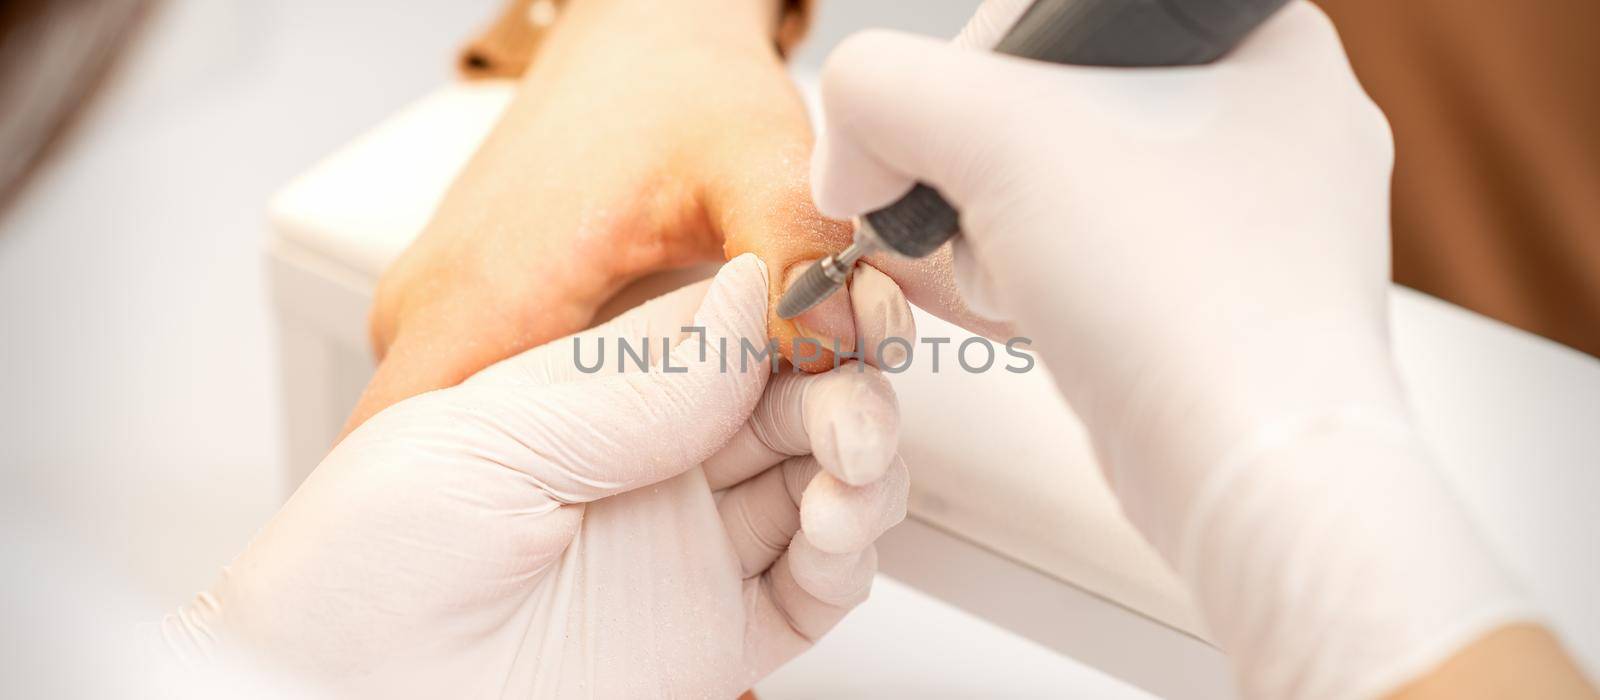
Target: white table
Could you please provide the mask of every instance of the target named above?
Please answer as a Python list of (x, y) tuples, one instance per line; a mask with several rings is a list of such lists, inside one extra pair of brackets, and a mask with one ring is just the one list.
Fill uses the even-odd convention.
[[(913, 471), (912, 516), (879, 547), (885, 573), (1003, 628), (1150, 691), (1168, 697), (1230, 697), (1234, 693), (1221, 655), (1203, 641), (1204, 631), (1183, 589), (1121, 516), (1100, 478), (1078, 422), (1054, 394), (1044, 373), (930, 374), (916, 369), (893, 378), (905, 413), (902, 450)], [(1393, 295), (1394, 336), (1402, 373), (1424, 429), (1446, 466), (1446, 476), (1500, 553), (1553, 615), (1553, 623), (1592, 674), (1600, 667), (1600, 509), (1600, 361), (1407, 289)], [(424, 99), (345, 147), (283, 190), (271, 206), (276, 233), (269, 252), (280, 318), (289, 436), (287, 481), (296, 484), (325, 449), (370, 373), (365, 320), (374, 281), (423, 226), (442, 192), (504, 107), (508, 86), (450, 86)], [(964, 338), (968, 334), (919, 312), (919, 333)]]

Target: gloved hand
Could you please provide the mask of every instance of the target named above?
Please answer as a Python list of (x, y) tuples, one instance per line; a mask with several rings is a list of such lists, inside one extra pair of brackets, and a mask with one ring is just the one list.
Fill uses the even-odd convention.
[[(826, 126), (813, 161), (814, 194), (824, 215), (846, 218), (892, 202), (920, 179), (941, 191), (961, 211), (963, 235), (956, 244), (957, 277), (971, 307), (1017, 321), (1090, 431), (1105, 474), (1131, 520), (1194, 588), (1215, 640), (1235, 657), (1247, 694), (1262, 697), (1350, 697), (1391, 689), (1487, 630), (1527, 613), (1433, 473), (1411, 426), (1391, 360), (1387, 335), (1389, 135), (1384, 118), (1360, 89), (1326, 16), (1299, 0), (1286, 7), (1223, 60), (1211, 66), (1156, 69), (1065, 68), (881, 31), (850, 38), (830, 58), (822, 80)], [(992, 42), (1027, 3), (991, 3), (965, 37), (974, 45)]]
[[(400, 403), (370, 420), (335, 449), (211, 589), (165, 623), (167, 637), (187, 655), (246, 654), (343, 697), (731, 697), (805, 648), (866, 596), (875, 566), (874, 539), (904, 515), (908, 473), (895, 453), (898, 412), (892, 393), (877, 371), (851, 364), (825, 374), (770, 374), (769, 364), (755, 359), (741, 372), (741, 340), (759, 349), (766, 341), (767, 275), (752, 255), (727, 264), (714, 281), (668, 294), (579, 337), (550, 344), (501, 362), (460, 385)], [(618, 338), (637, 343), (651, 337), (654, 370), (641, 374), (616, 354)], [(578, 368), (592, 366), (603, 340), (607, 366), (591, 374)], [(662, 365), (662, 338), (682, 338)], [(692, 320), (705, 337), (679, 331)]]

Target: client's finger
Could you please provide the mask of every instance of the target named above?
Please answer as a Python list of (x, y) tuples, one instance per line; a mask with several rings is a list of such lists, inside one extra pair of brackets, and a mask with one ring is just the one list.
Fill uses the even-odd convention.
[(881, 373), (870, 367), (852, 362), (824, 374), (782, 373), (771, 381), (747, 423), (704, 465), (708, 483), (716, 491), (740, 482), (790, 456), (813, 453), (827, 471), (847, 483), (862, 484), (876, 480), (889, 466), (898, 444), (899, 409), (892, 389)]
[[(758, 403), (769, 376), (763, 371), (727, 370), (727, 348), (765, 336), (766, 269), (752, 256), (742, 256), (724, 266), (705, 293), (693, 322), (705, 331), (700, 341), (684, 340), (671, 349), (671, 368), (556, 384), (533, 390), (516, 383), (502, 385), (487, 381), (453, 389), (433, 402), (434, 412), (417, 420), (419, 443), (432, 445), (427, 436), (459, 429), (460, 424), (477, 425), (485, 437), (476, 444), (474, 456), (525, 474), (531, 484), (561, 503), (588, 502), (658, 482), (703, 463), (729, 439)], [(439, 421), (439, 410), (453, 412)]]
[(495, 362), (515, 354), (531, 346), (527, 339), (557, 337), (582, 327), (584, 321), (556, 299), (549, 300), (552, 308), (564, 310), (542, 319), (537, 329), (512, 331), (501, 310), (480, 299), (466, 299), (450, 296), (436, 301), (409, 317), (405, 331), (388, 340), (381, 360), (341, 432), (341, 438), (386, 408), (413, 396), (456, 385)]
[[(548, 343), (501, 361), (473, 375), (466, 384), (520, 381), (538, 385), (554, 384), (597, 375), (610, 375), (638, 371), (641, 362), (657, 368), (667, 355), (666, 347), (674, 345), (687, 334), (683, 329), (692, 326), (694, 315), (705, 296), (712, 280), (703, 280), (654, 298), (601, 325)], [(640, 356), (624, 355), (623, 347)]]
[(780, 319), (776, 314), (776, 304), (783, 293), (811, 262), (848, 245), (853, 231), (849, 222), (822, 217), (812, 202), (809, 181), (810, 126), (798, 93), (777, 97), (765, 121), (738, 139), (731, 138), (712, 154), (714, 177), (706, 182), (706, 213), (724, 239), (724, 251), (729, 257), (748, 252), (759, 255), (771, 270), (774, 283), (770, 292), (768, 330), (783, 356), (806, 371), (821, 372), (834, 366), (832, 347), (848, 352), (855, 350), (855, 332), (848, 295), (837, 294), (796, 319)]

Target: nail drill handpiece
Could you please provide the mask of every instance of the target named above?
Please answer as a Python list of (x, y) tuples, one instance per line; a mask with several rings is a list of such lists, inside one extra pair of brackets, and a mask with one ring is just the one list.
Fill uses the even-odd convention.
[[(998, 53), (1070, 65), (1132, 67), (1195, 65), (1209, 63), (1224, 54), (1288, 0), (1035, 0), (995, 48)], [(843, 287), (855, 263), (865, 254), (881, 249), (912, 258), (927, 256), (959, 231), (959, 214), (933, 187), (920, 183), (897, 202), (859, 217), (853, 243), (843, 251), (825, 257), (813, 264), (781, 297), (777, 314), (786, 320), (805, 312)]]

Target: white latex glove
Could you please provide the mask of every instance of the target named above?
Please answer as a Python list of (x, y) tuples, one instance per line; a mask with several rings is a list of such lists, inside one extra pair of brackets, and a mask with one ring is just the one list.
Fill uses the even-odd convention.
[[(824, 375), (775, 375), (760, 361), (739, 372), (740, 340), (759, 348), (766, 342), (767, 274), (748, 254), (728, 263), (714, 280), (661, 297), (581, 336), (584, 363), (594, 362), (596, 339), (607, 339), (607, 367), (592, 375), (577, 371), (570, 337), (511, 358), (454, 387), (403, 401), (366, 423), (332, 452), (214, 586), (165, 624), (166, 635), (185, 655), (251, 655), (336, 697), (732, 697), (808, 646), (866, 596), (877, 562), (872, 541), (904, 516), (908, 474), (895, 452), (898, 409), (887, 383), (878, 372), (851, 364)], [(654, 372), (618, 374), (615, 338), (653, 338)], [(660, 370), (662, 338), (683, 338), (672, 352), (673, 373)], [(679, 331), (691, 321), (705, 329), (706, 353), (693, 335)], [(728, 347), (727, 372), (718, 371)]]
[[(1394, 688), (1495, 626), (1527, 613), (1433, 472), (1412, 428), (1394, 371), (1387, 338), (1388, 188), (1393, 150), (1385, 120), (1358, 85), (1329, 20), (1310, 4), (1296, 1), (1285, 8), (1222, 61), (1202, 68), (1120, 69), (1057, 66), (881, 31), (849, 38), (830, 58), (821, 79), (826, 127), (813, 162), (814, 196), (825, 215), (847, 218), (892, 202), (919, 179), (939, 189), (962, 213), (955, 264), (970, 306), (1003, 314), (1031, 338), (1064, 395), (1089, 428), (1106, 474), (1130, 519), (1194, 588), (1215, 640), (1232, 655), (1249, 696), (1279, 698), (1363, 697)], [(964, 37), (970, 46), (994, 41), (1026, 2), (990, 4)]]

